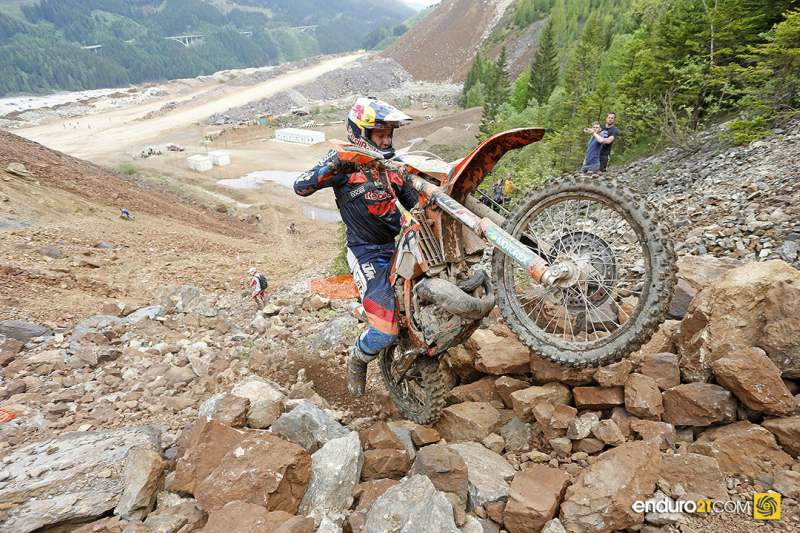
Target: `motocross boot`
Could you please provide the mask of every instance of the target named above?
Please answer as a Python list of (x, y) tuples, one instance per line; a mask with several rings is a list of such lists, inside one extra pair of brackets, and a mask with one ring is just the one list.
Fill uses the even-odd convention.
[(348, 373), (347, 380), (347, 384), (348, 390), (352, 396), (359, 397), (363, 395), (365, 391), (366, 383), (367, 368), (368, 363), (376, 357), (375, 355), (370, 355), (363, 352), (358, 345), (358, 340), (350, 350), (347, 360), (347, 369)]

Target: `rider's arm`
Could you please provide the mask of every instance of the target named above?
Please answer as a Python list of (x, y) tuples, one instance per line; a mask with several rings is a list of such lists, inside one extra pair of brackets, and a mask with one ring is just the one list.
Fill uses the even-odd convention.
[(341, 172), (338, 158), (335, 150), (331, 150), (315, 167), (299, 176), (294, 183), (294, 189), (295, 193), (301, 196), (308, 196), (323, 188), (332, 186), (343, 179), (346, 180), (346, 176)]
[(418, 202), (418, 192), (413, 187), (410, 182), (406, 178), (398, 189), (397, 192), (397, 197), (401, 204), (408, 210), (414, 209)]

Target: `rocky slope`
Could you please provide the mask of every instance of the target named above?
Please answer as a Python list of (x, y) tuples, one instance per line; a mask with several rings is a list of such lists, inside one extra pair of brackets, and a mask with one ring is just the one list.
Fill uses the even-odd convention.
[[(614, 171), (646, 191), (671, 219), (680, 252), (679, 282), (667, 320), (649, 343), (627, 360), (597, 369), (566, 369), (544, 361), (524, 347), (494, 315), (463, 346), (451, 351), (444, 360), (454, 384), (441, 420), (429, 427), (404, 422), (387, 398), (376, 369), (371, 368), (367, 396), (355, 402), (344, 388), (344, 353), (359, 327), (345, 301), (330, 301), (311, 292), (306, 279), (280, 288), (261, 311), (245, 307), (235, 291), (184, 286), (164, 287), (147, 307), (122, 305), (111, 297), (87, 321), (54, 331), (26, 321), (0, 321), (0, 530), (19, 532), (51, 527), (81, 531), (388, 531), (612, 531), (797, 531), (800, 523), (800, 275), (792, 248), (797, 228), (797, 165), (791, 160), (799, 137), (789, 128), (760, 143), (733, 149), (702, 139), (696, 152), (671, 151)], [(753, 521), (752, 508), (755, 493), (781, 494), (781, 520)], [(728, 502), (740, 512), (676, 513), (677, 501)], [(635, 501), (666, 506), (642, 513)]]
[(416, 79), (434, 81), (459, 81), (464, 79), (474, 59), (475, 53), (503, 16), (511, 4), (512, 0), (482, 0), (478, 2), (470, 0), (443, 0), (432, 12), (393, 43), (381, 54), (397, 61)]
[(274, 295), (270, 304), (254, 316), (231, 305), (231, 300), (186, 286), (166, 289), (158, 303), (134, 312), (113, 305), (69, 331), (52, 335), (23, 323), (0, 323), (5, 340), (0, 347), (0, 408), (8, 421), (1, 423), (0, 520), (4, 531), (31, 531), (41, 526), (89, 523), (81, 531), (174, 531), (259, 531), (386, 531), (390, 523), (414, 532), (421, 522), (438, 531), (594, 531), (646, 526), (649, 531), (744, 530), (754, 527), (751, 517), (635, 512), (632, 502), (710, 499), (748, 504), (756, 491), (781, 493), (783, 520), (763, 523), (774, 530), (790, 531), (800, 527), (800, 410), (800, 352), (795, 340), (800, 337), (800, 272), (779, 260), (732, 267), (713, 259), (684, 259), (680, 276), (692, 286), (706, 284), (679, 320), (667, 321), (653, 339), (630, 359), (598, 369), (571, 370), (547, 363), (528, 351), (494, 318), (445, 360), (456, 384), (441, 419), (429, 428), (403, 421), (388, 401), (376, 374), (371, 375), (367, 399), (350, 403), (344, 393), (344, 352), (357, 326), (344, 305), (307, 292), (303, 283)]
[(800, 145), (799, 120), (795, 120), (776, 130), (773, 135), (745, 146), (732, 147), (718, 140), (718, 130), (710, 130), (691, 140), (685, 148), (673, 148), (621, 168), (614, 168), (612, 159), (611, 172), (647, 194), (672, 224), (679, 253), (728, 257), (746, 261), (780, 258), (800, 268), (800, 181), (800, 164), (795, 156)]

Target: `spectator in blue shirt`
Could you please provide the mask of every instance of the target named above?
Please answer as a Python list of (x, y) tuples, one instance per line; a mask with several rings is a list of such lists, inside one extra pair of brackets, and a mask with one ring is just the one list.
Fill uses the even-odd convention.
[(591, 134), (582, 167), (580, 172), (587, 173), (597, 172), (600, 170), (601, 162), (600, 158), (601, 150), (608, 136), (607, 132), (602, 130), (599, 122), (594, 122), (591, 128), (585, 128), (584, 132)]

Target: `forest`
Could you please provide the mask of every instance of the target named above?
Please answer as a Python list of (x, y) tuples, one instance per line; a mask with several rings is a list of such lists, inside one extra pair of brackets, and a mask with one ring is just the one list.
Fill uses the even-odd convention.
[[(589, 2), (578, 0), (519, 0), (506, 26), (496, 31), (476, 56), (464, 85), (463, 100), (464, 107), (484, 106), (479, 139), (510, 128), (537, 125), (549, 130), (542, 142), (508, 155), (497, 168), (500, 173), (511, 171), (522, 189), (552, 174), (579, 170), (589, 137), (582, 131), (594, 121), (605, 122), (606, 112), (615, 112), (621, 135), (614, 143), (610, 167), (667, 145), (680, 146), (690, 142), (693, 133), (710, 125), (724, 123), (723, 138), (739, 145), (769, 134), (774, 127), (797, 115), (800, 104), (800, 4), (795, 0), (600, 0)], [(510, 78), (505, 47), (493, 58), (488, 57), (491, 47), (538, 20), (543, 26), (532, 62), (515, 80)]]
[[(0, 1), (0, 84), (0, 95), (123, 86), (133, 83), (198, 76), (224, 69), (272, 65), (315, 55), (372, 47), (388, 37), (395, 37), (405, 31), (404, 21), (415, 13), (396, 1), (314, 0), (240, 0), (226, 3), (237, 6), (224, 13), (209, 2), (194, 0), (40, 0), (21, 7), (21, 17), (5, 12)], [(188, 33), (203, 34), (205, 38), (201, 44), (187, 48), (164, 37)], [(99, 44), (103, 46), (94, 52), (81, 47)]]

